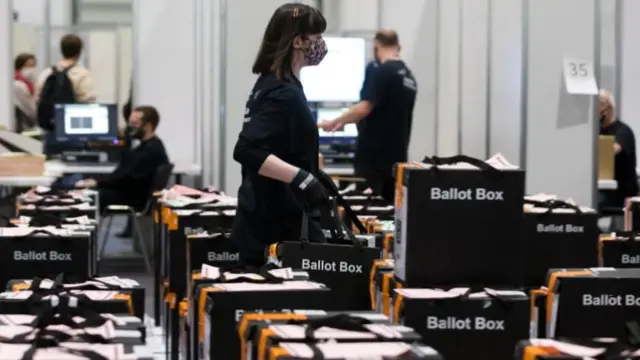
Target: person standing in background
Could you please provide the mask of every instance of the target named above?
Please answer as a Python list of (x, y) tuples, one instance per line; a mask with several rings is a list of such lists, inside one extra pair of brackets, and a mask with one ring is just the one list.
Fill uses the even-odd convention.
[(605, 207), (612, 207), (621, 208), (625, 206), (625, 199), (638, 195), (639, 188), (637, 183), (636, 162), (636, 145), (634, 133), (628, 125), (617, 118), (615, 100), (612, 94), (606, 90), (600, 90), (599, 97), (600, 125), (600, 135), (615, 136), (614, 151), (615, 156), (614, 163), (614, 177), (618, 185), (615, 191), (599, 191), (599, 210)]
[(381, 30), (376, 33), (374, 40), (374, 54), (378, 65), (372, 69), (372, 77), (366, 78), (360, 102), (351, 107), (348, 112), (333, 120), (319, 122), (318, 126), (326, 131), (337, 131), (347, 124), (358, 123), (358, 135), (354, 167), (356, 176), (366, 178), (368, 187), (389, 201), (393, 201), (395, 184), (392, 170), (395, 163), (407, 161), (413, 114), (417, 91), (417, 83), (409, 67), (399, 56), (400, 46), (397, 33), (392, 30)]
[(15, 113), (15, 131), (19, 133), (34, 128), (37, 124), (37, 117), (35, 97), (35, 85), (34, 81), (36, 77), (36, 59), (34, 55), (29, 53), (21, 53), (14, 59), (14, 84), (13, 82)]
[[(96, 94), (91, 74), (88, 69), (78, 63), (83, 50), (83, 42), (81, 38), (74, 34), (67, 34), (60, 40), (60, 49), (63, 59), (53, 66), (57, 71), (65, 71), (67, 76), (72, 84), (76, 103), (92, 103), (96, 101)], [(36, 89), (36, 98), (39, 99), (44, 85), (46, 81), (53, 73), (52, 66), (44, 69), (38, 78)]]

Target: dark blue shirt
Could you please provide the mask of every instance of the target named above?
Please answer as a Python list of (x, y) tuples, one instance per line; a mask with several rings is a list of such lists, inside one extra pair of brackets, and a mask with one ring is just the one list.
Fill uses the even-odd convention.
[(390, 172), (394, 163), (407, 161), (407, 155), (412, 125), (412, 119), (417, 90), (417, 83), (411, 71), (402, 60), (390, 60), (373, 67), (371, 75), (366, 78), (362, 93), (362, 100), (370, 102), (373, 106), (371, 113), (359, 123), (358, 128), (359, 132), (357, 141), (355, 165), (357, 170)]

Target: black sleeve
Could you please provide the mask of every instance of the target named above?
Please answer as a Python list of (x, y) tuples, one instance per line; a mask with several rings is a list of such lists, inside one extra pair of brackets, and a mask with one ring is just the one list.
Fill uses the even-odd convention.
[(634, 155), (635, 157), (635, 140), (633, 132), (629, 129), (625, 129), (616, 133), (615, 140), (621, 147), (621, 151), (625, 156)]
[(361, 100), (370, 102), (375, 105), (381, 102), (385, 97), (388, 86), (389, 78), (390, 78), (389, 74), (390, 70), (383, 65), (379, 65), (371, 74), (370, 78), (366, 79), (363, 90), (361, 94)]
[(274, 96), (268, 96), (256, 103), (247, 105), (248, 112), (245, 116), (243, 126), (234, 149), (233, 158), (242, 165), (253, 171), (258, 172), (263, 163), (269, 155), (279, 153), (285, 148), (288, 143), (286, 135), (289, 127), (288, 122), (288, 108), (290, 104), (286, 97), (273, 95)]
[(98, 181), (98, 188), (121, 188), (130, 186), (134, 186), (140, 182), (154, 176), (157, 169), (160, 165), (164, 156), (159, 148), (155, 146), (149, 146), (136, 153), (131, 153), (132, 158), (128, 166), (124, 167), (120, 166), (104, 180)]

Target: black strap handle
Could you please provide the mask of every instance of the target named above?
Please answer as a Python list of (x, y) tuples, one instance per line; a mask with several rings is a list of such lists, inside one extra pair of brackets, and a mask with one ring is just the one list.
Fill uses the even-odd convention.
[[(36, 296), (40, 310), (36, 317), (29, 325), (38, 329), (45, 329), (51, 325), (65, 325), (77, 329), (101, 326), (110, 320), (102, 316), (97, 312), (90, 309), (93, 301), (84, 295), (80, 294), (68, 295), (70, 294), (62, 294), (60, 295), (50, 295), (58, 297), (58, 304), (54, 305), (51, 301), (47, 302), (42, 296)], [(74, 321), (74, 317), (80, 317), (85, 320), (79, 323)], [(30, 304), (36, 308), (35, 303)]]
[(109, 360), (109, 359), (96, 352), (90, 350), (78, 349), (73, 349), (65, 347), (59, 346), (59, 343), (54, 340), (43, 339), (39, 339), (39, 341), (35, 342), (28, 351), (25, 352), (20, 360), (34, 360), (37, 353), (40, 349), (51, 348), (55, 347), (60, 351), (67, 353), (67, 354), (76, 356), (90, 360)]
[(578, 214), (583, 214), (582, 210), (579, 206), (575, 205), (563, 200), (553, 199), (548, 200), (544, 201), (539, 201), (525, 198), (524, 201), (525, 204), (534, 205), (535, 207), (548, 209), (542, 214), (548, 214), (552, 212), (556, 209), (569, 209), (574, 210)]
[(20, 238), (31, 238), (37, 235), (47, 235), (51, 237), (58, 238), (63, 237), (59, 235), (46, 229), (35, 229), (30, 232), (24, 235), (25, 236), (20, 236)]
[(454, 165), (460, 163), (466, 163), (474, 166), (480, 169), (480, 170), (495, 174), (502, 174), (502, 172), (489, 164), (485, 161), (465, 155), (456, 155), (449, 157), (443, 157), (443, 158), (435, 156), (430, 157), (426, 155), (422, 161), (422, 162), (426, 164), (432, 165), (431, 169), (435, 170), (439, 170), (437, 167), (445, 165)]
[(351, 316), (347, 314), (337, 314), (339, 315), (324, 317), (325, 318), (302, 320), (290, 320), (288, 323), (302, 325), (306, 325), (305, 332), (305, 338), (310, 339), (314, 339), (315, 331), (323, 327), (327, 327), (341, 330), (361, 332), (371, 332), (365, 325), (371, 324), (371, 321), (360, 317)]
[(578, 345), (593, 348), (604, 348), (605, 350), (600, 354), (593, 358), (597, 360), (608, 360), (619, 359), (624, 353), (629, 352), (633, 353), (640, 350), (640, 325), (634, 321), (630, 321), (625, 324), (625, 330), (626, 336), (618, 339), (614, 342), (600, 341), (596, 339), (578, 339), (574, 338), (566, 339), (560, 339), (558, 340)]
[[(278, 268), (272, 264), (258, 268), (236, 265), (228, 267), (219, 268), (220, 275), (215, 281), (219, 283), (244, 283), (242, 282), (260, 284), (280, 284), (288, 280), (274, 275), (269, 271)], [(256, 279), (244, 274), (255, 274), (260, 275), (263, 279)], [(225, 274), (230, 273), (240, 274), (240, 276), (234, 278), (230, 278)]]
[(637, 239), (636, 238), (640, 237), (640, 231), (635, 231), (631, 230), (633, 231), (625, 231), (617, 232), (615, 233), (617, 238), (619, 238), (630, 241), (634, 241)]
[(322, 185), (326, 188), (330, 195), (334, 197), (338, 204), (344, 208), (345, 214), (349, 217), (351, 221), (358, 229), (362, 234), (366, 233), (366, 229), (360, 220), (357, 215), (351, 208), (351, 207), (339, 192), (338, 188), (330, 177), (326, 173), (319, 169), (317, 178)]

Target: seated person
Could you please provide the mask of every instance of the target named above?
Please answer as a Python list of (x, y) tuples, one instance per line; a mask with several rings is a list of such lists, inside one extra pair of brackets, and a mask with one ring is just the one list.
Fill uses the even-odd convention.
[(636, 169), (636, 147), (634, 134), (631, 128), (616, 117), (615, 101), (613, 96), (608, 90), (601, 90), (599, 96), (600, 124), (600, 135), (607, 135), (615, 137), (614, 150), (615, 157), (614, 164), (614, 177), (617, 183), (617, 188), (614, 190), (605, 190), (599, 191), (598, 208), (611, 207), (620, 208), (624, 207), (626, 199), (637, 195), (639, 190), (638, 187)]
[(110, 205), (127, 205), (141, 211), (147, 203), (157, 168), (170, 163), (163, 142), (155, 133), (160, 119), (159, 114), (155, 108), (150, 106), (140, 106), (133, 109), (129, 123), (131, 138), (140, 140), (140, 144), (128, 153), (114, 171), (104, 180), (85, 179), (76, 182), (76, 188), (96, 188), (99, 192), (99, 205), (101, 210)]

